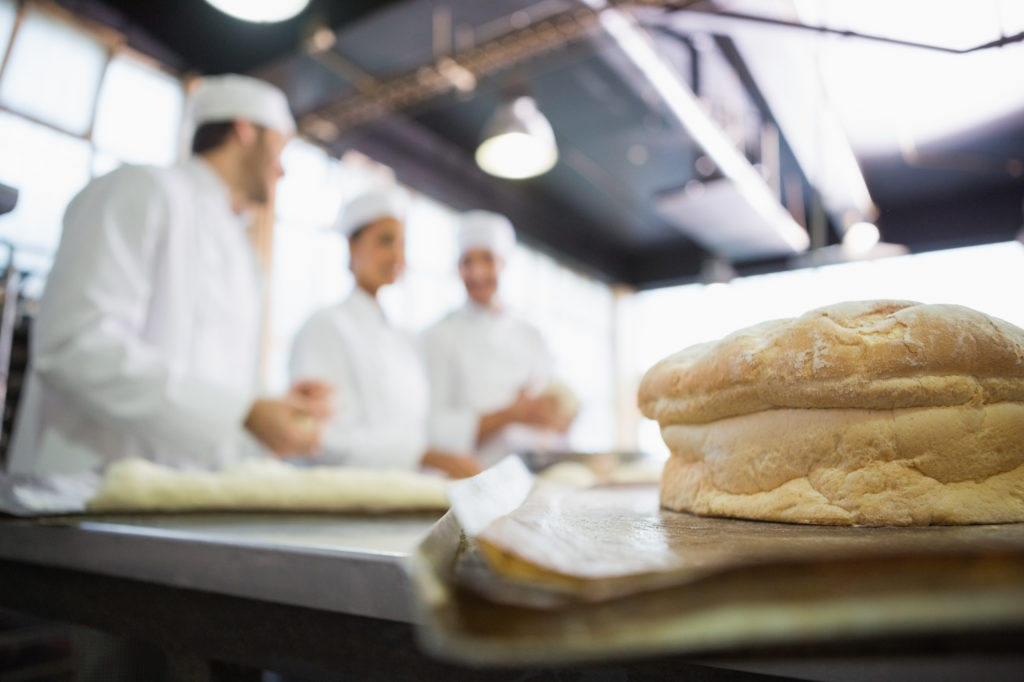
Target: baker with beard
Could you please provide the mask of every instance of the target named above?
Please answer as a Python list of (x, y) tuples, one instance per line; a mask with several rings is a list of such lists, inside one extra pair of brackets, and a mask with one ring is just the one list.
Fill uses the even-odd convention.
[(257, 381), (261, 315), (261, 272), (246, 233), (250, 225), (247, 208), (266, 203), (283, 172), (279, 156), (296, 128), (284, 94), (270, 84), (249, 77), (227, 75), (204, 78), (187, 106), (186, 119), (192, 130), (191, 159), (170, 168), (127, 165), (92, 181), (70, 203), (64, 216), (64, 228), (33, 331), (29, 383), (17, 425), (9, 468), (14, 472), (52, 474), (101, 470), (115, 460), (136, 456), (180, 468), (216, 468), (263, 448), (281, 456), (309, 453), (318, 447), (319, 423), (329, 412), (329, 388), (317, 382), (298, 383), (283, 397), (260, 397)]

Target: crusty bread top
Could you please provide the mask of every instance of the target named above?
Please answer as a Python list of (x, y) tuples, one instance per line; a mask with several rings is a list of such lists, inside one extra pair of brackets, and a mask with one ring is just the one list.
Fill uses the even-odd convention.
[(959, 305), (926, 305), (913, 302), (880, 300), (841, 303), (813, 310), (797, 318), (769, 321), (736, 332), (720, 340), (692, 346), (657, 363), (645, 374), (639, 389), (639, 406), (644, 415), (663, 424), (702, 423), (772, 408), (850, 408), (883, 409), (1024, 401), (1024, 330), (1009, 323)]

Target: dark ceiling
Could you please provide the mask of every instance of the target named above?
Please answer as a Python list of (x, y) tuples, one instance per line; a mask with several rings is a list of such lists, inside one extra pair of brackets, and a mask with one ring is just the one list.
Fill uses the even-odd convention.
[[(720, 171), (697, 163), (708, 150), (695, 142), (675, 108), (587, 4), (576, 0), (408, 0), (384, 3), (314, 0), (298, 18), (275, 25), (248, 24), (227, 17), (201, 0), (61, 0), (66, 8), (115, 26), (133, 45), (185, 73), (251, 72), (283, 86), (305, 133), (339, 155), (353, 148), (391, 166), (406, 184), (459, 208), (485, 207), (508, 213), (525, 239), (612, 281), (647, 286), (700, 279), (710, 260), (725, 259), (741, 274), (784, 268), (794, 263), (777, 241), (760, 240), (769, 224)], [(758, 33), (766, 22), (739, 11), (751, 3), (720, 1), (653, 3), (629, 9), (679, 82), (698, 97), (707, 116), (768, 180), (770, 192), (810, 234), (813, 248), (837, 243), (850, 213), (844, 201), (844, 180), (815, 173), (813, 129), (819, 103), (792, 83), (814, 53), (787, 0), (754, 3), (761, 16), (777, 23)], [(905, 245), (913, 251), (1012, 239), (1021, 227), (1024, 182), (1024, 78), (1004, 83), (998, 74), (978, 72), (977, 79), (993, 78), (992, 87), (1021, 89), (1019, 105), (992, 119), (925, 142), (864, 151), (850, 145), (873, 203), (859, 206), (864, 216), (875, 209), (884, 240)], [(555, 130), (561, 157), (553, 171), (532, 180), (513, 182), (489, 177), (475, 166), (472, 155), (486, 121), (507, 93), (525, 89), (533, 95)], [(446, 56), (475, 75), (475, 88), (462, 93), (437, 75)], [(882, 43), (884, 25), (837, 39), (854, 51)], [(333, 30), (334, 44), (319, 51), (308, 48), (310, 36), (323, 27)], [(885, 124), (887, 108), (898, 104), (877, 100), (878, 119)], [(1012, 36), (1004, 50), (1009, 58), (1022, 56)], [(920, 55), (931, 48), (901, 46), (902, 54)], [(962, 1), (962, 12), (970, 14), (974, 3)]]

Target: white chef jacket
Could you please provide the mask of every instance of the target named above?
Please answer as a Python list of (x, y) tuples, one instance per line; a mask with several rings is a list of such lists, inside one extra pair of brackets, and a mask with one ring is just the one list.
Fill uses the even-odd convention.
[(507, 454), (532, 450), (546, 450), (565, 446), (564, 434), (520, 424), (510, 424), (477, 446), (479, 420), (484, 415), (507, 407), (515, 401), (520, 391), (536, 395), (550, 383), (553, 362), (550, 353), (539, 332), (529, 324), (506, 312), (470, 302), (450, 313), (424, 334), (423, 345), (431, 388), (429, 432), (431, 447), (457, 452), (475, 452), (488, 466)]
[(418, 467), (427, 446), (426, 423), (428, 413), (429, 391), (421, 357), (411, 339), (391, 326), (375, 298), (357, 286), (345, 302), (320, 311), (308, 320), (297, 336), (292, 349), (291, 374), (294, 380), (315, 379), (334, 386), (334, 414), (324, 428), (320, 461), (363, 467), (412, 469)]
[(260, 323), (260, 272), (245, 232), (245, 219), (232, 211), (229, 188), (205, 161), (198, 157), (171, 168), (125, 166), (90, 183), (67, 207), (61, 240), (33, 329), (30, 372), (12, 447), (9, 470), (26, 473), (74, 473), (98, 469), (115, 459), (136, 456), (172, 466), (210, 468), (226, 463), (254, 444), (244, 433), (243, 422), (255, 397)]

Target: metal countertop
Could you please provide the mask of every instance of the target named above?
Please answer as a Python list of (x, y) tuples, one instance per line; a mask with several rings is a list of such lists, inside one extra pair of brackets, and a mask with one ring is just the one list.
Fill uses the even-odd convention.
[(42, 565), (195, 590), (368, 617), (413, 622), (413, 596), (405, 568), (407, 558), (437, 520), (438, 514), (377, 516), (371, 515), (237, 514), (77, 516), (0, 520), (0, 560)]

